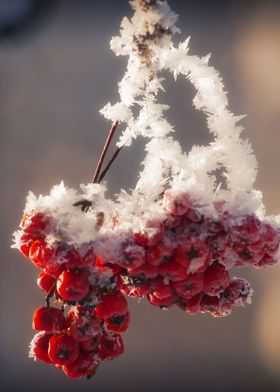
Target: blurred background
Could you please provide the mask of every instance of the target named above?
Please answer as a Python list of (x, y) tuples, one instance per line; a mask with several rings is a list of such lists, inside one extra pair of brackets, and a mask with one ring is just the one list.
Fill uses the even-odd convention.
[[(115, 57), (109, 46), (111, 35), (117, 35), (121, 18), (132, 13), (127, 0), (0, 0), (0, 150), (1, 202), (0, 206), (1, 238), (1, 280), (0, 387), (7, 392), (23, 391), (78, 391), (144, 391), (179, 392), (224, 391), (255, 392), (280, 391), (280, 267), (260, 271), (242, 268), (238, 274), (251, 280), (255, 291), (253, 304), (243, 309), (236, 309), (231, 316), (224, 319), (214, 319), (207, 315), (191, 317), (176, 309), (164, 311), (150, 307), (144, 302), (131, 301), (132, 321), (130, 329), (124, 336), (126, 351), (121, 358), (103, 364), (93, 380), (70, 380), (54, 368), (28, 359), (28, 345), (33, 335), (31, 321), (34, 308), (43, 304), (43, 296), (35, 284), (38, 271), (16, 251), (11, 249), (12, 233), (17, 227), (24, 207), (26, 194), (31, 188), (34, 193), (48, 193), (51, 186), (63, 180), (67, 185), (75, 187), (90, 180), (101, 148), (110, 125), (97, 113), (109, 100), (113, 103), (118, 100), (117, 86), (126, 68), (126, 58)], [(262, 190), (268, 214), (280, 212), (279, 157), (280, 153), (280, 1), (235, 1), (168, 0), (172, 9), (180, 15), (178, 24), (182, 32), (177, 41), (191, 35), (191, 54), (205, 55), (212, 52), (211, 63), (219, 70), (229, 93), (230, 108), (236, 114), (246, 114), (244, 137), (249, 137), (259, 163), (259, 173), (256, 187)], [(166, 74), (166, 93), (161, 95), (161, 100), (171, 106), (168, 117), (186, 151), (190, 149), (193, 143), (201, 144), (209, 142), (204, 116), (192, 109), (193, 88), (182, 77), (175, 83), (170, 75)], [(122, 188), (129, 189), (135, 185), (140, 164), (143, 158), (143, 140), (138, 140), (131, 148), (123, 150), (107, 177), (110, 196)]]

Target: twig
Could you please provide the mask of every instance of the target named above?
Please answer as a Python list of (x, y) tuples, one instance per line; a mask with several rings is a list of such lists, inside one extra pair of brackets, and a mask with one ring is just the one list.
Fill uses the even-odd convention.
[(96, 182), (100, 183), (102, 181), (110, 167), (116, 158), (123, 147), (123, 146), (119, 147), (115, 150), (115, 151), (112, 157), (108, 163), (105, 168), (100, 175), (97, 181)]
[(100, 182), (98, 179), (101, 168), (106, 154), (109, 147), (114, 134), (116, 129), (118, 125), (118, 121), (115, 121), (112, 126), (108, 135), (104, 146), (97, 165), (92, 181), (94, 183)]

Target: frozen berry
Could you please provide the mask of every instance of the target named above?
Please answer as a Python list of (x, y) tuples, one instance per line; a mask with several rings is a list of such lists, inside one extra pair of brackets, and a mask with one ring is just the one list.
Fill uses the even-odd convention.
[(95, 310), (95, 314), (101, 319), (108, 319), (113, 316), (124, 315), (127, 311), (128, 306), (126, 298), (119, 292), (111, 292), (113, 293), (108, 293), (104, 294), (102, 298), (102, 302), (97, 306)]
[(223, 265), (215, 261), (212, 265), (208, 266), (204, 274), (204, 282), (203, 291), (207, 294), (211, 296), (215, 296), (222, 292), (226, 289), (230, 282), (230, 278), (228, 273)]
[(87, 340), (88, 340), (94, 336), (99, 334), (100, 332), (101, 325), (99, 320), (95, 317), (88, 317), (85, 315), (79, 315), (76, 317), (72, 318), (69, 324), (68, 323), (67, 333), (75, 340), (79, 342), (83, 342)]
[(33, 315), (33, 329), (40, 331), (45, 331), (50, 333), (54, 333), (62, 331), (64, 327), (65, 323), (65, 319), (62, 311), (59, 309), (51, 307), (41, 307), (36, 309)]
[(98, 355), (101, 360), (109, 360), (117, 357), (124, 353), (124, 347), (122, 338), (120, 334), (118, 333), (112, 332), (108, 332), (107, 334), (103, 336), (98, 347)]
[(99, 361), (97, 359), (95, 355), (89, 352), (85, 352), (81, 351), (79, 354), (78, 358), (72, 362), (68, 364), (63, 365), (62, 368), (63, 371), (68, 377), (73, 378), (79, 378), (84, 376), (88, 376), (92, 375), (94, 371), (96, 371), (99, 365)]
[(57, 282), (57, 291), (60, 296), (64, 299), (70, 301), (78, 301), (83, 299), (88, 294), (90, 289), (88, 277), (88, 272), (84, 271), (65, 269), (59, 276)]
[(47, 363), (52, 363), (52, 362), (49, 357), (48, 352), (49, 341), (52, 336), (53, 335), (46, 332), (42, 331), (41, 331), (34, 336), (30, 344), (30, 347), (29, 356)]
[(69, 364), (77, 359), (79, 354), (79, 344), (73, 339), (69, 336), (65, 334), (60, 334), (58, 335), (54, 335), (50, 338), (48, 351), (49, 357), (53, 363), (60, 365), (64, 365)]
[(194, 273), (196, 274), (189, 274), (184, 280), (177, 282), (173, 282), (173, 286), (178, 294), (178, 295), (184, 299), (189, 299), (198, 294), (203, 290), (204, 274)]

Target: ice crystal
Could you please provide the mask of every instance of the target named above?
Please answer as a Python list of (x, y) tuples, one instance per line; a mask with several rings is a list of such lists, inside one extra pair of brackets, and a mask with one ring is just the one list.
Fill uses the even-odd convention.
[[(128, 56), (127, 70), (119, 84), (120, 101), (114, 104), (109, 103), (100, 111), (106, 118), (113, 121), (118, 120), (124, 124), (125, 128), (117, 143), (118, 146), (129, 146), (136, 138), (142, 136), (147, 141), (145, 148), (146, 154), (135, 190), (128, 192), (123, 191), (112, 200), (105, 198), (106, 186), (97, 184), (81, 186), (81, 192), (65, 187), (63, 183), (54, 187), (48, 196), (35, 197), (31, 192), (27, 198), (26, 211), (41, 211), (53, 217), (59, 226), (55, 231), (64, 235), (69, 244), (81, 244), (90, 241), (94, 238), (101, 238), (100, 243), (110, 245), (110, 250), (115, 249), (110, 238), (142, 228), (146, 220), (155, 217), (159, 218), (164, 216), (160, 195), (168, 189), (175, 195), (186, 192), (194, 199), (200, 201), (201, 212), (210, 215), (216, 214), (212, 204), (216, 201), (223, 200), (227, 201), (227, 208), (242, 214), (254, 213), (263, 220), (265, 213), (261, 192), (254, 189), (254, 184), (257, 172), (257, 162), (249, 142), (241, 137), (243, 128), (240, 121), (244, 116), (236, 116), (229, 111), (227, 95), (219, 73), (209, 63), (210, 55), (200, 57), (189, 54), (189, 38), (175, 46), (172, 39), (179, 30), (176, 25), (177, 15), (172, 12), (166, 1), (136, 0), (130, 2), (134, 10), (134, 14), (131, 19), (125, 17), (121, 24), (120, 35), (111, 39), (111, 48), (117, 55)], [(180, 74), (184, 75), (197, 91), (193, 101), (195, 108), (205, 114), (208, 127), (213, 139), (209, 145), (194, 146), (187, 155), (176, 140), (173, 126), (164, 118), (168, 106), (157, 101), (157, 95), (163, 88), (164, 80), (161, 73), (165, 70), (171, 72), (175, 78)], [(88, 200), (90, 207), (86, 214), (74, 205), (80, 200)], [(217, 169), (223, 173), (226, 185), (221, 187), (216, 176)], [(97, 229), (97, 218), (100, 211), (105, 212), (102, 227)], [(280, 217), (266, 218), (274, 225), (279, 224)], [(115, 228), (111, 223), (115, 220), (119, 222)], [(50, 243), (56, 239), (49, 238)]]

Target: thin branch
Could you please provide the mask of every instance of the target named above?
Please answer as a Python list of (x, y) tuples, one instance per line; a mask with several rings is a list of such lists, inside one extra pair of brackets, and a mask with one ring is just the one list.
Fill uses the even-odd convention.
[(123, 146), (119, 147), (115, 150), (115, 151), (112, 157), (108, 163), (105, 168), (100, 175), (97, 181), (96, 182), (100, 183), (102, 181), (106, 174), (109, 169), (116, 158), (123, 147)]
[(92, 182), (95, 183), (99, 182), (98, 178), (100, 173), (101, 168), (106, 154), (117, 127), (118, 125), (118, 121), (117, 121), (115, 122), (114, 122), (107, 137), (106, 141), (99, 159), (95, 172), (93, 177)]

